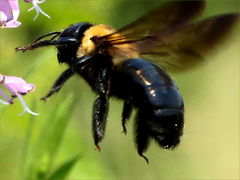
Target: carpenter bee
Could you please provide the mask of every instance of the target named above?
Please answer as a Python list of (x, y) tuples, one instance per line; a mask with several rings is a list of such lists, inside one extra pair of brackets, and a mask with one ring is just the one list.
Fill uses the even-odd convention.
[(70, 67), (62, 73), (55, 82), (47, 95), (41, 99), (46, 100), (53, 94), (58, 92), (67, 80), (75, 74), (77, 74), (84, 78), (98, 96), (94, 102), (93, 109), (92, 129), (95, 145), (100, 150), (99, 143), (104, 137), (106, 123), (108, 114), (109, 102), (109, 97), (115, 97), (123, 100), (124, 104), (122, 114), (122, 124), (123, 130), (126, 134), (125, 124), (129, 118), (134, 107), (137, 111), (135, 122), (135, 141), (137, 148), (138, 154), (148, 162), (147, 158), (143, 153), (147, 150), (150, 140), (154, 139), (161, 147), (168, 149), (172, 149), (179, 144), (181, 135), (183, 134), (184, 120), (184, 105), (182, 97), (173, 79), (168, 75), (167, 71), (182, 71), (191, 68), (204, 61), (204, 55), (216, 46), (230, 30), (233, 25), (239, 20), (239, 13), (232, 13), (215, 16), (201, 21), (193, 21), (202, 11), (205, 5), (205, 1), (172, 1), (161, 5), (139, 19), (119, 30), (107, 25), (101, 24), (94, 25), (86, 22), (74, 24), (61, 31), (49, 33), (36, 39), (33, 43), (25, 47), (16, 48), (17, 51), (26, 51), (41, 47), (52, 45), (56, 46), (57, 50), (57, 56), (59, 63), (65, 63)]

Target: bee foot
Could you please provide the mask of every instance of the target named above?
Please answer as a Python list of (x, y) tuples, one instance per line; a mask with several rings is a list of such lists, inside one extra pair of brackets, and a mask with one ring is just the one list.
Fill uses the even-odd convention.
[(143, 158), (144, 158), (144, 159), (147, 163), (148, 165), (149, 163), (149, 161), (147, 157), (142, 154), (138, 154)]
[(47, 96), (46, 96), (43, 97), (39, 99), (43, 101), (46, 102), (48, 98)]
[(122, 134), (127, 135), (127, 131), (125, 127), (121, 133), (124, 133)]
[(101, 149), (99, 145), (95, 145), (97, 150), (98, 150), (100, 153)]

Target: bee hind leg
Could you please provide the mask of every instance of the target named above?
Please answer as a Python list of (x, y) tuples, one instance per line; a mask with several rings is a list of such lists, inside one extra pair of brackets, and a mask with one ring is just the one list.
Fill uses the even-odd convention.
[(147, 149), (149, 145), (150, 138), (146, 123), (148, 118), (147, 113), (144, 113), (144, 111), (139, 110), (135, 119), (135, 134), (136, 132), (135, 140), (138, 152), (139, 155), (145, 159), (148, 164), (149, 162), (149, 161), (147, 157), (142, 154), (147, 150)]
[(125, 125), (126, 123), (129, 119), (131, 115), (132, 109), (132, 104), (130, 102), (126, 101), (124, 103), (122, 115), (122, 124), (123, 132), (126, 136), (127, 132), (127, 130)]

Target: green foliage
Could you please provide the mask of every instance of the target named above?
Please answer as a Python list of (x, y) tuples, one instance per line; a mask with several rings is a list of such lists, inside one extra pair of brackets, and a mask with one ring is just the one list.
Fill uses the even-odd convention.
[(79, 156), (75, 157), (65, 162), (58, 167), (53, 173), (49, 175), (50, 176), (45, 179), (47, 180), (63, 180), (67, 178), (67, 176), (77, 161), (78, 161), (79, 157), (77, 157)]
[[(24, 151), (28, 154), (24, 154), (25, 157), (32, 157), (29, 159), (25, 159), (26, 166), (25, 167), (25, 173), (26, 171), (25, 179), (31, 179), (38, 180), (49, 179), (46, 177), (50, 176), (51, 170), (59, 148), (61, 142), (66, 128), (68, 124), (72, 114), (74, 107), (75, 103), (73, 101), (73, 97), (69, 96), (63, 101), (57, 103), (52, 109), (44, 123), (38, 138), (37, 137), (36, 143), (33, 147), (32, 155), (29, 156), (30, 149)], [(77, 160), (75, 157), (72, 161), (66, 162), (62, 165), (70, 170), (73, 165)], [(26, 138), (27, 138), (26, 142), (29, 142), (28, 138), (31, 136), (31, 132), (33, 127), (32, 122), (34, 121), (31, 117), (30, 122), (29, 130), (27, 132)], [(62, 169), (58, 169), (52, 176), (58, 176), (58, 173), (61, 173), (66, 176), (68, 172), (66, 168), (66, 172), (60, 171)], [(26, 148), (26, 145), (23, 147)]]

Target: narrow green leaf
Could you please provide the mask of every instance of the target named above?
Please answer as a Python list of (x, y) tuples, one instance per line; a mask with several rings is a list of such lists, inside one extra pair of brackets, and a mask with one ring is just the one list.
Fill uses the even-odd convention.
[(61, 103), (57, 102), (56, 103), (53, 107), (48, 116), (48, 117), (43, 125), (42, 129), (36, 144), (34, 148), (34, 152), (33, 153), (32, 158), (28, 166), (27, 178), (29, 179), (42, 180), (46, 178), (51, 170), (58, 150), (63, 136), (66, 128), (70, 119), (70, 117), (74, 108), (75, 103), (72, 96), (68, 96), (64, 101), (60, 100)]
[(77, 161), (78, 161), (79, 157), (80, 156), (77, 156), (65, 162), (58, 167), (46, 180), (63, 180), (67, 178), (67, 176)]
[[(22, 164), (22, 169), (23, 177), (26, 177), (29, 160), (30, 144), (30, 140), (31, 140), (34, 127), (35, 123), (36, 116), (30, 115), (29, 113), (28, 125), (25, 136), (22, 150), (22, 161), (21, 159), (23, 166)], [(31, 106), (33, 111), (36, 111), (36, 99), (34, 99)]]

